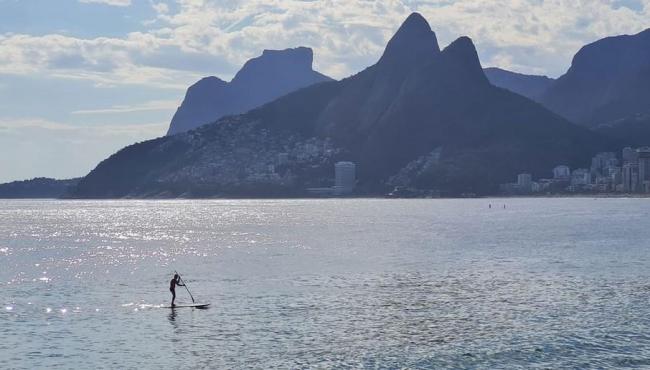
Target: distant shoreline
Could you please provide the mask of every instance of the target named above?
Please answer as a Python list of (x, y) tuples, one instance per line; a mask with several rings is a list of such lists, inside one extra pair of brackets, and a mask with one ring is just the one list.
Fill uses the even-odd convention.
[(530, 195), (499, 195), (487, 196), (465, 197), (389, 197), (381, 196), (317, 197), (195, 197), (171, 197), (167, 198), (159, 197), (133, 197), (111, 198), (40, 198), (36, 197), (32, 198), (0, 198), (0, 201), (9, 200), (20, 200), (24, 201), (31, 200), (56, 201), (159, 201), (182, 200), (359, 200), (363, 199), (374, 200), (439, 200), (466, 199), (534, 199), (579, 198), (623, 199), (625, 198), (636, 199), (643, 199), (650, 198), (650, 194), (616, 194), (604, 193), (602, 194), (582, 194)]

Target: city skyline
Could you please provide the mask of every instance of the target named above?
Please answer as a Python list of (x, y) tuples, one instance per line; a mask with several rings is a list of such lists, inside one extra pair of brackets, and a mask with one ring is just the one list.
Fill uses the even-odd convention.
[(622, 149), (620, 157), (615, 152), (599, 152), (592, 159), (590, 168), (580, 167), (573, 169), (564, 164), (559, 164), (550, 171), (552, 177), (535, 176), (539, 179), (534, 182), (534, 176), (529, 173), (518, 174), (515, 183), (501, 184), (501, 192), (506, 195), (525, 195), (535, 193), (541, 194), (586, 193), (592, 192), (599, 193), (623, 193), (627, 194), (642, 193), (650, 193), (650, 147), (645, 146), (638, 148), (626, 147)]

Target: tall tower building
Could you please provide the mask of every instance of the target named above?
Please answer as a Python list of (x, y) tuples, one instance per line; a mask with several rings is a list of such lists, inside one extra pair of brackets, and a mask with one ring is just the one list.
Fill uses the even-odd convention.
[(532, 175), (527, 173), (522, 173), (524, 174), (519, 174), (517, 177), (517, 184), (520, 190), (524, 192), (531, 192), (532, 190)]
[(592, 158), (591, 172), (593, 175), (600, 176), (606, 174), (607, 168), (619, 165), (615, 153), (611, 152), (601, 152)]
[(636, 193), (639, 189), (638, 183), (639, 181), (639, 167), (638, 163), (629, 162), (623, 165), (622, 171), (623, 187), (623, 191), (627, 193)]
[(623, 163), (632, 163), (637, 162), (638, 158), (638, 154), (636, 150), (630, 147), (625, 147), (622, 151), (622, 155)]
[(341, 194), (347, 194), (352, 192), (355, 186), (356, 182), (356, 165), (352, 162), (337, 162), (335, 165), (335, 185), (334, 189), (336, 193)]
[(639, 191), (648, 193), (650, 190), (650, 147), (645, 147), (637, 149), (638, 157), (638, 163)]

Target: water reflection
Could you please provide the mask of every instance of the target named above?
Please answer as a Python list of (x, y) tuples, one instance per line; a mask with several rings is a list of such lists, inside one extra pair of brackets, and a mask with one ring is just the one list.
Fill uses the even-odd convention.
[(176, 309), (174, 308), (170, 308), (170, 312), (168, 315), (168, 320), (172, 326), (175, 330), (175, 331), (179, 329), (179, 326), (177, 320), (176, 322), (177, 314)]

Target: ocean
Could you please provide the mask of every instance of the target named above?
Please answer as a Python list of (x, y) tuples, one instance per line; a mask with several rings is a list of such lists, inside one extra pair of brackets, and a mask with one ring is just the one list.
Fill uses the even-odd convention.
[[(492, 198), (480, 199), (383, 200), (379, 199), (285, 200), (129, 200), (102, 201), (0, 200), (0, 368), (215, 368), (221, 369), (320, 368), (430, 368), (434, 369), (589, 368), (650, 368), (650, 199), (620, 198)], [(179, 271), (197, 302), (212, 303), (208, 310), (160, 308), (170, 303), (169, 282), (175, 270)], [(177, 288), (177, 303), (192, 302), (184, 287)]]

